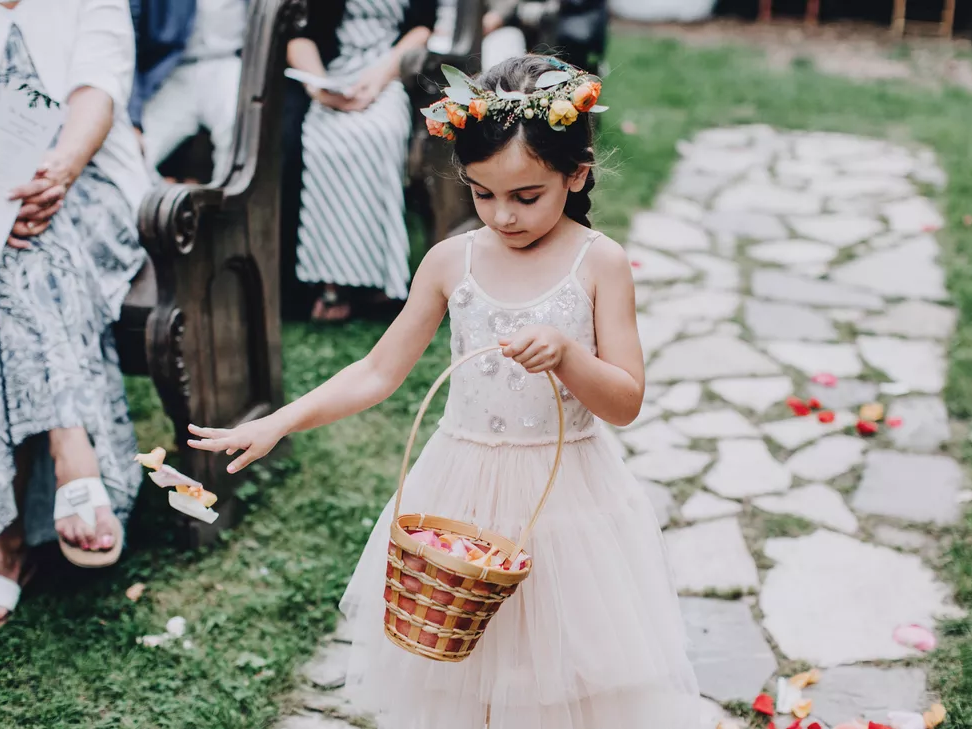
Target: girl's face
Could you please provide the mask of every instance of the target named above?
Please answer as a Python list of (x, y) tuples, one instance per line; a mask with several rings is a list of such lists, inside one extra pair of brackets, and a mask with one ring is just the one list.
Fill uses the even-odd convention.
[(487, 160), (467, 165), (466, 178), (471, 187), (477, 212), (486, 226), (493, 230), (506, 245), (512, 248), (526, 248), (549, 233), (562, 217), (569, 191), (580, 192), (584, 186), (589, 167), (584, 165), (571, 178), (549, 168), (533, 156), (519, 139), (515, 139), (502, 150)]

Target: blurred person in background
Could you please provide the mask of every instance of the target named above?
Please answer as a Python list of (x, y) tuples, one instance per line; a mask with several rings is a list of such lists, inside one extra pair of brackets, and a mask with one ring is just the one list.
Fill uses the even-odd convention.
[(145, 158), (152, 167), (157, 167), (185, 141), (204, 129), (209, 132), (213, 148), (213, 180), (219, 180), (229, 172), (241, 71), (241, 54), (246, 32), (247, 0), (129, 0), (136, 29), (137, 67), (129, 113), (136, 128), (140, 130)]
[[(300, 129), (302, 169), (295, 263), (295, 277), (315, 290), (310, 316), (313, 321), (335, 323), (350, 320), (355, 310), (373, 312), (398, 308), (407, 296), (410, 278), (408, 234), (405, 223), (404, 187), (408, 145), (412, 130), (412, 107), (399, 75), (402, 58), (408, 51), (425, 47), (436, 19), (436, 0), (343, 0), (309, 4), (308, 23), (302, 36), (290, 41), (287, 60), (292, 68), (323, 78), (341, 89), (334, 93), (307, 85), (304, 90), (310, 101)], [(290, 167), (284, 176), (290, 178), (294, 170)]]

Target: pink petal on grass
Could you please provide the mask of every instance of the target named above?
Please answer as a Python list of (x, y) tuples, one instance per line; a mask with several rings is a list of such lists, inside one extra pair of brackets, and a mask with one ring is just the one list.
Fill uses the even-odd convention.
[(919, 625), (914, 624), (898, 626), (894, 631), (893, 639), (901, 645), (913, 648), (923, 652), (927, 652), (935, 649), (937, 642), (936, 636), (930, 630)]

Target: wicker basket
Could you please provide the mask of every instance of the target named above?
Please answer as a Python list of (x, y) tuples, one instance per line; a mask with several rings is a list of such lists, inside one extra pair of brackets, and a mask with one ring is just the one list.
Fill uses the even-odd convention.
[(408, 532), (429, 529), (468, 538), (489, 554), (500, 555), (515, 563), (528, 539), (547, 500), (559, 469), (564, 439), (564, 413), (557, 383), (548, 372), (559, 414), (559, 435), (553, 467), (543, 495), (527, 527), (523, 530), (518, 543), (470, 524), (442, 517), (399, 513), (411, 454), (419, 427), (434, 395), (455, 369), (474, 358), (499, 348), (494, 346), (476, 351), (454, 363), (436, 380), (419, 409), (405, 449), (389, 542), (385, 593), (385, 632), (390, 640), (411, 653), (439, 661), (458, 662), (469, 656), (483, 634), (490, 619), (530, 573), (533, 564), (529, 559), (521, 571), (476, 566), (417, 541)]

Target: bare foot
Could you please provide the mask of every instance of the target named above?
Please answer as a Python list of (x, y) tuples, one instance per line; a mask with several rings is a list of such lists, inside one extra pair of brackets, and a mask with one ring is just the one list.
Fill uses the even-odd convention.
[[(13, 524), (0, 536), (0, 576), (4, 577), (22, 585), (23, 570), (26, 551), (23, 542), (20, 524)], [(11, 612), (0, 606), (0, 626), (9, 619)]]
[(91, 526), (78, 515), (74, 515), (55, 521), (55, 529), (64, 541), (71, 545), (75, 545), (86, 551), (109, 551), (114, 547), (115, 539), (113, 528), (114, 520), (112, 509), (108, 506), (104, 506), (95, 508), (95, 527)]
[[(81, 428), (53, 429), (49, 434), (50, 450), (55, 462), (55, 473), (57, 485), (61, 488), (77, 479), (100, 476), (96, 454), (85, 430)], [(112, 509), (108, 505), (95, 508), (95, 526), (90, 525), (78, 515), (72, 515), (55, 521), (55, 529), (61, 538), (69, 544), (77, 546), (84, 550), (97, 551), (108, 551), (114, 547), (115, 539), (113, 530), (114, 520)]]

